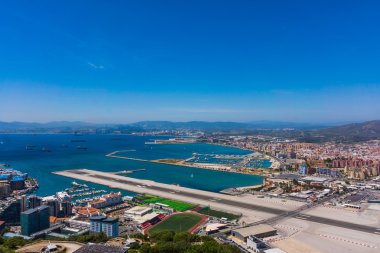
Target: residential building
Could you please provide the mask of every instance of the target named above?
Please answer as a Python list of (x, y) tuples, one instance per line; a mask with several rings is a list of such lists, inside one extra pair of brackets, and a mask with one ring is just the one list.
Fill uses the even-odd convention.
[(49, 228), (50, 225), (49, 220), (50, 214), (50, 210), (48, 206), (44, 205), (43, 205), (26, 211), (21, 213), (21, 231), (22, 235), (29, 236), (32, 234), (48, 228)]
[(45, 205), (49, 206), (50, 216), (58, 217), (60, 209), (59, 203), (57, 198), (54, 196), (47, 196), (49, 197), (44, 197), (43, 200), (44, 205)]
[(11, 190), (10, 185), (6, 182), (4, 183), (0, 183), (0, 198), (4, 198), (9, 197), (12, 191)]
[(299, 168), (299, 174), (306, 175), (308, 174), (308, 167), (305, 165), (300, 165)]
[(31, 209), (38, 207), (42, 205), (42, 198), (35, 195), (32, 195), (28, 197), (28, 208)]
[(10, 187), (12, 191), (15, 190), (21, 190), (25, 188), (25, 181), (24, 177), (20, 176), (15, 176), (8, 182), (10, 183)]
[(100, 208), (104, 208), (109, 206), (116, 205), (122, 203), (122, 195), (119, 191), (119, 193), (112, 193), (101, 196), (100, 199), (89, 202), (88, 205), (91, 207), (99, 209)]
[(105, 216), (94, 216), (90, 218), (90, 233), (99, 233), (104, 232), (107, 236), (111, 237), (115, 237), (119, 235), (119, 222), (117, 218), (108, 218)]
[(27, 210), (27, 197), (26, 195), (22, 195), (20, 198), (20, 208), (21, 212), (23, 212)]

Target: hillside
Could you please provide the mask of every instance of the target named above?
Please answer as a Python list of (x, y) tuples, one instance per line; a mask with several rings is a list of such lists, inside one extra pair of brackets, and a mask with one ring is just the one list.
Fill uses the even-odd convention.
[(369, 121), (367, 122), (350, 124), (334, 127), (325, 128), (304, 133), (304, 136), (301, 136), (300, 139), (315, 141), (315, 140), (326, 141), (333, 140), (345, 142), (355, 142), (373, 140), (380, 140), (380, 120), (375, 120), (373, 121)]

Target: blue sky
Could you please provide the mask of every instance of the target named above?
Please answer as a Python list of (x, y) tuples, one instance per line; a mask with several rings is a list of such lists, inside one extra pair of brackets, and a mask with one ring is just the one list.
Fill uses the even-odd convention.
[(16, 1), (0, 2), (0, 121), (37, 121), (76, 120), (94, 122), (113, 122), (124, 123), (142, 120), (164, 120), (183, 121), (196, 120), (219, 121), (244, 121), (265, 120), (307, 122), (341, 122), (380, 119), (380, 4), (376, 1), (221, 1), (94, 1)]

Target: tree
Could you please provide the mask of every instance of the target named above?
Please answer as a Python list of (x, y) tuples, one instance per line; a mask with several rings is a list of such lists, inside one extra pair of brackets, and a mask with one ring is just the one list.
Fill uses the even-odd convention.
[(134, 234), (130, 235), (131, 238), (136, 238), (141, 240), (145, 242), (148, 241), (149, 241), (149, 239), (147, 235), (139, 233)]
[(174, 231), (163, 231), (158, 233), (157, 233), (151, 236), (151, 239), (154, 241), (160, 241), (169, 242), (173, 241), (173, 240), (175, 233)]
[(178, 232), (180, 233), (176, 233), (173, 239), (174, 242), (178, 242), (182, 241), (189, 242), (196, 242), (200, 241), (200, 237), (198, 235), (187, 233), (189, 232)]
[(0, 246), (0, 253), (13, 253), (14, 251), (3, 246)]
[(143, 243), (140, 248), (139, 251), (141, 253), (150, 253), (151, 251), (151, 246), (147, 243)]
[(24, 238), (17, 236), (10, 238), (5, 240), (4, 245), (6, 247), (10, 249), (15, 249), (20, 246), (25, 246), (23, 245), (27, 244), (27, 240), (24, 239)]
[(95, 234), (94, 234), (74, 236), (69, 237), (70, 242), (71, 241), (75, 241), (83, 243), (89, 243), (87, 242), (98, 243), (102, 243), (106, 242), (109, 239), (105, 233), (97, 233)]
[(215, 241), (215, 240), (205, 241), (202, 245), (195, 245), (186, 251), (186, 253), (241, 253), (240, 249), (239, 249), (235, 246), (230, 245), (226, 244), (220, 244)]

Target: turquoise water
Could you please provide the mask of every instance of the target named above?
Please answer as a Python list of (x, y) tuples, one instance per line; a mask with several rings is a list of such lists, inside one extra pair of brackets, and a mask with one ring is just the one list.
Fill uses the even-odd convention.
[(244, 155), (252, 153), (251, 151), (239, 149), (231, 147), (225, 146), (213, 145), (202, 143), (190, 143), (188, 144), (159, 144), (145, 145), (140, 149), (139, 147), (135, 150), (129, 150), (124, 152), (120, 152), (116, 155), (149, 160), (163, 159), (165, 158), (184, 159), (192, 157), (193, 153), (206, 154), (214, 154), (237, 155)]
[[(239, 155), (250, 153), (248, 151), (235, 148), (201, 143), (174, 145), (145, 145), (146, 142), (158, 137), (119, 135), (90, 135), (76, 136), (67, 134), (40, 134), (36, 135), (24, 134), (11, 134), (7, 135), (1, 134), (0, 139), (0, 163), (8, 163), (14, 168), (29, 173), (30, 176), (38, 179), (40, 183), (40, 188), (37, 193), (42, 196), (53, 194), (70, 186), (72, 179), (52, 174), (53, 171), (84, 168), (103, 171), (115, 171), (139, 169), (143, 168), (146, 170), (128, 174), (129, 177), (153, 180), (159, 182), (173, 184), (178, 184), (182, 186), (217, 192), (226, 188), (262, 184), (262, 178), (257, 176), (223, 172), (179, 166), (136, 161), (106, 157), (105, 155), (116, 150), (137, 150), (129, 153), (134, 153), (134, 157), (150, 160), (164, 158), (189, 158), (193, 152), (212, 154), (235, 154)], [(32, 150), (26, 150), (26, 145), (33, 145)], [(42, 152), (43, 149), (52, 151), (50, 152)], [(96, 188), (106, 188), (100, 186)]]
[(251, 168), (269, 168), (272, 164), (270, 160), (265, 159), (263, 160), (252, 160), (246, 164), (246, 167)]

